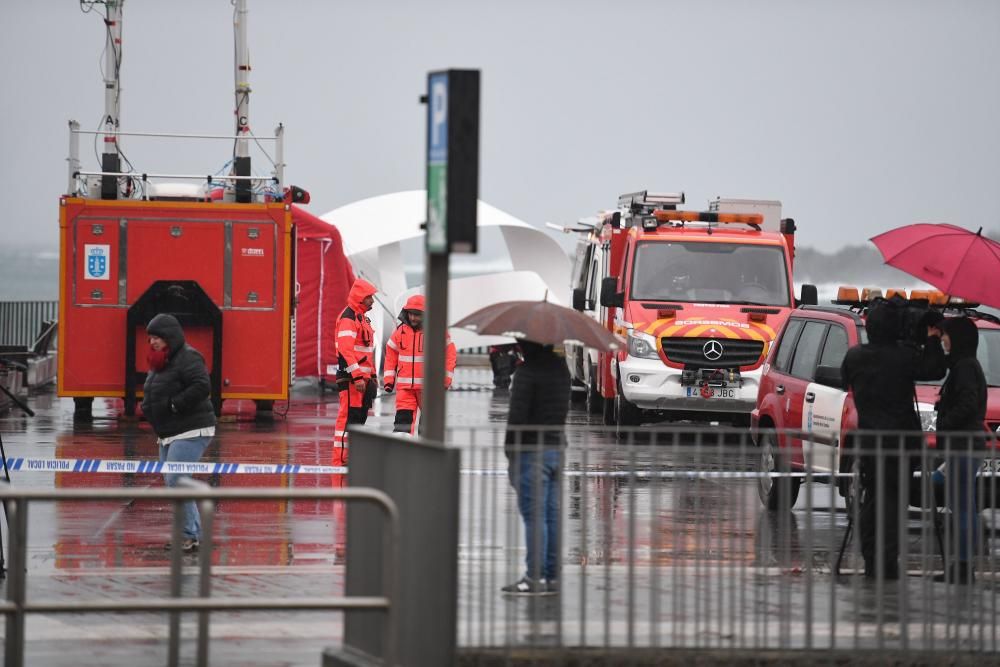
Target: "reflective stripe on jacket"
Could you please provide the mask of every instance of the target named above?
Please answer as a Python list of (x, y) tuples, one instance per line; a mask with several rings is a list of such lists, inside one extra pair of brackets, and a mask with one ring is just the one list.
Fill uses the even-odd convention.
[[(392, 334), (386, 345), (383, 384), (393, 384), (400, 388), (410, 387), (415, 389), (423, 386), (424, 345), (423, 330), (414, 330), (409, 324), (401, 324)], [(457, 361), (457, 350), (449, 335), (446, 335), (445, 364), (445, 386), (449, 387), (452, 383), (454, 371)]]
[(338, 321), (336, 336), (336, 345), (340, 369), (355, 379), (369, 378), (374, 377), (374, 333), (370, 322), (364, 314), (356, 314), (352, 308), (346, 308)]

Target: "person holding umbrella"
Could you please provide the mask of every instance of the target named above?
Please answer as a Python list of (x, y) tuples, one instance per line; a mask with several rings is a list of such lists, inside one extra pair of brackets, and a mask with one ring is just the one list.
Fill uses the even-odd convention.
[(947, 355), (948, 374), (940, 392), (940, 399), (936, 405), (937, 415), (936, 429), (940, 434), (946, 458), (946, 501), (953, 526), (949, 532), (952, 544), (956, 547), (950, 550), (948, 570), (935, 580), (953, 583), (970, 584), (974, 582), (973, 558), (978, 535), (978, 510), (976, 504), (976, 475), (982, 460), (973, 450), (984, 443), (977, 438), (958, 435), (943, 435), (950, 431), (972, 433), (983, 430), (987, 406), (987, 384), (985, 375), (976, 355), (979, 334), (975, 323), (967, 317), (947, 318), (943, 324), (942, 345)]
[[(982, 226), (975, 232), (956, 225), (916, 223), (889, 230), (870, 239), (883, 256), (885, 263), (935, 287), (951, 297), (959, 297), (969, 302), (1000, 308), (1000, 282), (995, 279), (1000, 271), (1000, 242), (982, 235)], [(982, 431), (987, 399), (985, 377), (976, 356), (978, 329), (969, 318), (953, 318), (945, 321), (942, 341), (947, 353), (948, 374), (938, 404), (937, 431)], [(948, 475), (946, 492), (947, 502), (957, 525), (952, 533), (958, 540), (958, 559), (941, 579), (950, 582), (973, 583), (972, 555), (979, 523), (974, 491), (979, 457), (971, 454), (976, 439), (950, 437), (945, 443)]]
[(570, 376), (565, 360), (554, 352), (554, 345), (570, 340), (598, 349), (620, 349), (624, 342), (592, 319), (576, 311), (544, 301), (517, 301), (499, 303), (479, 310), (454, 325), (485, 335), (496, 335), (517, 338), (524, 360), (514, 374), (510, 397), (505, 448), (508, 464), (508, 477), (517, 497), (519, 510), (525, 530), (527, 551), (524, 576), (500, 589), (505, 595), (558, 594), (560, 567), (560, 482), (566, 439), (564, 427), (569, 408)]
[[(558, 592), (559, 556), (560, 479), (566, 439), (563, 428), (569, 408), (570, 390), (570, 375), (564, 359), (554, 353), (554, 346), (518, 339), (525, 360), (514, 375), (511, 390), (505, 444), (505, 454), (508, 460), (508, 479), (517, 495), (519, 511), (524, 525), (527, 551), (525, 574), (518, 580), (502, 588), (503, 593), (519, 595), (553, 593)], [(539, 429), (525, 429), (526, 425)]]

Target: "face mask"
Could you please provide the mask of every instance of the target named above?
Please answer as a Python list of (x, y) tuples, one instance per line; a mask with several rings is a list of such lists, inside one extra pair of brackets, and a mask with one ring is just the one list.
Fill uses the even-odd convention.
[(146, 356), (149, 368), (154, 371), (161, 371), (166, 365), (169, 353), (169, 351), (166, 347), (160, 350), (154, 350), (151, 345)]

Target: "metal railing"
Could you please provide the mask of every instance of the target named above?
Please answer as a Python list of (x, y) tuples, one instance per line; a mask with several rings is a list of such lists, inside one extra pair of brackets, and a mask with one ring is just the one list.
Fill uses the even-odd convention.
[[(391, 666), (395, 651), (398, 621), (393, 608), (397, 587), (399, 531), (398, 509), (390, 497), (379, 490), (367, 488), (322, 489), (266, 488), (225, 489), (211, 488), (201, 482), (188, 482), (187, 488), (113, 489), (109, 488), (36, 490), (0, 487), (0, 497), (6, 505), (9, 534), (7, 601), (0, 603), (0, 612), (6, 616), (5, 663), (8, 667), (21, 667), (24, 663), (25, 615), (31, 613), (132, 612), (169, 612), (168, 666), (175, 667), (180, 659), (180, 612), (198, 612), (196, 664), (202, 667), (209, 665), (209, 616), (212, 611), (282, 610), (288, 611), (357, 610), (384, 610), (384, 655)], [(383, 594), (375, 596), (305, 597), (278, 598), (274, 597), (212, 597), (212, 556), (216, 502), (223, 500), (268, 500), (336, 500), (371, 503), (381, 508), (387, 517), (382, 530), (383, 570)], [(121, 600), (89, 600), (77, 598), (66, 600), (34, 600), (26, 597), (27, 563), (28, 508), (31, 503), (42, 501), (76, 501), (91, 502), (109, 500), (147, 501), (166, 500), (174, 502), (170, 574), (170, 598), (131, 597)], [(180, 505), (187, 500), (199, 501), (203, 536), (199, 551), (199, 598), (181, 598), (183, 512)]]
[[(545, 527), (546, 482), (538, 464), (521, 467), (524, 452), (539, 456), (535, 445), (508, 445), (505, 457), (503, 427), (453, 428), (447, 442), (463, 451), (462, 502), (459, 566), (459, 643), (467, 657), (499, 651), (508, 656), (521, 649), (573, 650), (603, 648), (618, 655), (658, 648), (740, 651), (776, 650), (1000, 652), (1000, 562), (993, 518), (998, 504), (996, 443), (982, 433), (937, 437), (936, 447), (885, 432), (845, 445), (811, 432), (760, 432), (755, 441), (745, 429), (658, 427), (619, 429), (570, 426), (554, 483), (555, 520)], [(556, 543), (557, 567), (554, 586), (543, 585), (546, 538)], [(534, 577), (535, 594), (512, 595), (500, 589), (526, 575)], [(528, 529), (534, 536), (533, 572), (526, 566)], [(974, 513), (958, 503), (962, 496), (976, 506)], [(521, 471), (532, 470), (525, 486)], [(964, 580), (963, 568), (976, 574)]]
[(0, 345), (11, 345), (28, 346), (34, 343), (44, 322), (58, 319), (58, 301), (0, 301)]
[[(110, 132), (81, 130), (78, 122), (71, 120), (69, 124), (70, 134), (68, 161), (68, 171), (67, 194), (74, 195), (86, 190), (80, 179), (90, 176), (109, 176), (119, 178), (133, 178), (137, 180), (144, 191), (148, 177), (158, 178), (203, 181), (210, 185), (214, 183), (227, 184), (243, 181), (273, 181), (277, 192), (281, 192), (284, 185), (284, 127), (280, 124), (274, 129), (274, 136), (191, 134), (140, 132)], [(273, 168), (272, 176), (268, 177), (250, 175), (238, 176), (231, 174), (184, 174), (137, 172), (115, 172), (91, 170), (82, 170), (81, 165), (79, 144), (81, 135), (92, 135), (118, 138), (125, 137), (160, 139), (187, 139), (237, 141), (253, 140), (260, 150), (264, 152), (261, 142), (274, 142), (274, 158), (264, 153)]]

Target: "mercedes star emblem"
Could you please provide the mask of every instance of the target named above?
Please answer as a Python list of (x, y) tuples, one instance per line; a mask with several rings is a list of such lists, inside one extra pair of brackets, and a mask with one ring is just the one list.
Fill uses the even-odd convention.
[(703, 345), (703, 356), (710, 361), (718, 361), (723, 356), (724, 348), (722, 344), (717, 340), (711, 339)]

